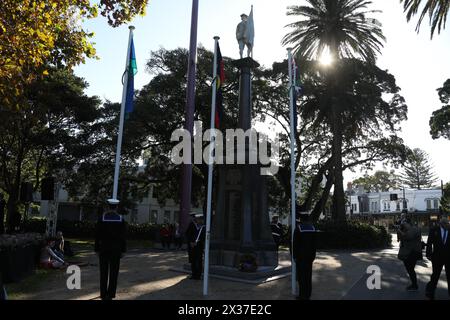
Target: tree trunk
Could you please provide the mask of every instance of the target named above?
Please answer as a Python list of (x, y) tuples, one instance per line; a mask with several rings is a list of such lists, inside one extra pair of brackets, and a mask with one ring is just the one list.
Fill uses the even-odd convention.
[(7, 204), (7, 221), (6, 223), (7, 227), (7, 231), (8, 233), (12, 233), (15, 229), (17, 220), (15, 215), (17, 214), (17, 203), (19, 199), (19, 189), (16, 183), (15, 183), (12, 190), (9, 192), (9, 196)]
[(20, 187), (21, 177), (21, 173), (23, 158), (23, 149), (21, 149), (17, 157), (16, 166), (16, 170), (14, 180), (12, 187), (9, 191), (9, 196), (7, 206), (8, 211), (7, 218), (7, 224), (8, 232), (12, 232), (18, 226), (17, 224), (18, 220), (16, 216), (17, 212), (17, 205), (19, 198)]
[(317, 222), (320, 217), (320, 216), (324, 209), (328, 198), (330, 193), (331, 187), (333, 186), (334, 180), (331, 173), (331, 176), (327, 177), (327, 182), (323, 191), (320, 199), (316, 204), (311, 214), (311, 219), (313, 222)]
[(339, 221), (346, 221), (345, 202), (345, 196), (343, 184), (342, 145), (342, 127), (341, 114), (339, 108), (337, 104), (332, 104), (333, 130), (333, 146), (334, 172), (334, 184), (333, 205), (332, 216), (334, 220)]
[(290, 170), (285, 167), (280, 167), (278, 172), (276, 176), (282, 187), (284, 191), (289, 197), (290, 199), (290, 194), (291, 190), (290, 185)]
[(318, 190), (320, 186), (323, 179), (323, 177), (327, 170), (329, 170), (333, 160), (334, 159), (330, 158), (326, 162), (318, 171), (311, 183), (311, 185), (309, 189), (308, 190), (306, 198), (303, 204), (302, 205), (302, 211), (308, 211), (311, 209), (314, 196)]
[(342, 146), (343, 137), (342, 128), (342, 115), (339, 103), (342, 103), (337, 100), (339, 89), (339, 71), (338, 73), (340, 63), (339, 46), (335, 40), (330, 43), (330, 50), (332, 55), (335, 59), (334, 70), (330, 75), (329, 82), (331, 94), (331, 106), (332, 124), (333, 136), (332, 145), (334, 181), (334, 188), (332, 212), (332, 216), (335, 221), (346, 221), (345, 204), (345, 196), (343, 184)]

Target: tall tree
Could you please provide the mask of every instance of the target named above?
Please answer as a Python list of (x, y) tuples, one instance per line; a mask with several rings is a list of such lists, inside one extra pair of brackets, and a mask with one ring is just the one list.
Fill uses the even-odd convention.
[(406, 161), (403, 166), (403, 175), (402, 173), (403, 182), (411, 188), (415, 189), (420, 190), (424, 188), (431, 188), (437, 180), (433, 172), (433, 167), (430, 161), (428, 154), (423, 150), (417, 148), (410, 151)]
[(430, 119), (430, 123), (431, 133), (433, 139), (437, 139), (441, 137), (448, 139), (450, 139), (450, 104), (449, 106), (450, 98), (450, 78), (444, 83), (443, 87), (438, 89), (439, 98), (444, 105), (440, 110), (434, 111)]
[(421, 24), (424, 18), (428, 15), (431, 28), (431, 38), (433, 38), (435, 32), (437, 27), (438, 34), (445, 28), (447, 16), (449, 9), (450, 5), (448, 0), (424, 0), (426, 1), (418, 0), (400, 0), (401, 3), (403, 3), (404, 9), (408, 22), (412, 19), (411, 18), (419, 14), (419, 18), (416, 27), (416, 31), (419, 33)]
[(445, 183), (443, 190), (443, 194), (440, 203), (440, 205), (444, 213), (450, 213), (450, 182), (446, 184)]
[(81, 20), (97, 17), (99, 9), (102, 15), (107, 16), (110, 25), (117, 26), (128, 21), (137, 14), (143, 14), (148, 0), (100, 0), (96, 1), (84, 0), (1, 0), (0, 5), (0, 108), (16, 109), (21, 105), (25, 87), (33, 81), (48, 74), (47, 65), (71, 67), (84, 61), (86, 57), (90, 58), (95, 56), (95, 49), (89, 40), (94, 35), (82, 27)]
[[(180, 169), (171, 162), (170, 155), (172, 148), (178, 143), (169, 141), (173, 131), (183, 127), (183, 98), (186, 85), (187, 51), (183, 49), (169, 50), (162, 49), (152, 53), (147, 65), (154, 78), (136, 94), (135, 109), (125, 124), (120, 185), (124, 193), (122, 198), (130, 202), (140, 197), (152, 185), (156, 185), (158, 201), (163, 204), (167, 198), (177, 198)], [(398, 138), (399, 124), (406, 119), (407, 108), (392, 75), (371, 65), (358, 60), (347, 59), (342, 63), (343, 73), (348, 76), (343, 78), (344, 94), (335, 98), (339, 101), (346, 101), (344, 110), (343, 169), (351, 169), (361, 165), (371, 167), (376, 161), (403, 161), (404, 148), (402, 140)], [(301, 167), (304, 194), (298, 201), (304, 209), (313, 211), (315, 216), (319, 215), (327, 203), (334, 180), (332, 172), (331, 127), (331, 117), (326, 107), (329, 96), (324, 76), (316, 72), (316, 61), (306, 61), (301, 64), (304, 95), (298, 110), (301, 118), (296, 133), (299, 149), (295, 159), (297, 168)], [(79, 200), (91, 203), (102, 201), (111, 191), (114, 148), (120, 104), (106, 103), (100, 109), (101, 113), (94, 124), (89, 124), (89, 128), (82, 137), (90, 149), (81, 149), (85, 157), (70, 178), (69, 184), (74, 196), (82, 194)], [(271, 120), (282, 128), (279, 172), (270, 182), (269, 204), (280, 211), (285, 210), (290, 188), (289, 181), (289, 105), (286, 93), (287, 61), (273, 65), (271, 69), (256, 69), (254, 75), (254, 103), (253, 118), (257, 121)], [(198, 54), (197, 100), (198, 106), (195, 118), (203, 122), (203, 129), (209, 128), (210, 114), (212, 53), (200, 47)], [(232, 66), (230, 59), (225, 57), (225, 71), (227, 80), (224, 87), (224, 106), (221, 129), (237, 127), (238, 111), (235, 106), (238, 99), (238, 70)], [(208, 167), (204, 164), (195, 164), (193, 173), (194, 201), (200, 206), (204, 201)], [(137, 171), (136, 160), (143, 155), (146, 159), (144, 170)]]
[(400, 178), (396, 175), (394, 170), (389, 171), (391, 172), (385, 171), (377, 171), (372, 175), (367, 174), (362, 177), (355, 179), (352, 183), (355, 188), (362, 187), (365, 191), (370, 192), (386, 192), (392, 189), (398, 189), (400, 186)]
[[(147, 193), (150, 188), (154, 187), (156, 199), (163, 205), (167, 199), (179, 200), (180, 167), (173, 164), (171, 158), (171, 151), (178, 142), (171, 142), (171, 136), (174, 131), (183, 127), (188, 51), (180, 48), (172, 50), (161, 49), (152, 53), (147, 63), (147, 70), (154, 76), (135, 96), (135, 108), (125, 122), (123, 139), (120, 183), (121, 199), (127, 199), (127, 206), (131, 206), (133, 201), (137, 200)], [(112, 189), (113, 158), (115, 145), (114, 140), (117, 134), (120, 105), (115, 103), (107, 103), (102, 107), (103, 113), (97, 124), (97, 131), (91, 131), (88, 140), (101, 136), (90, 157), (77, 170), (70, 182), (70, 191), (74, 196), (82, 194), (81, 200), (87, 203), (97, 203), (104, 200)], [(203, 122), (203, 131), (210, 127), (211, 79), (211, 67), (213, 63), (213, 53), (199, 46), (198, 53), (198, 71), (196, 79), (197, 94), (196, 99), (197, 106), (194, 120)], [(223, 88), (224, 106), (221, 122), (222, 129), (237, 127), (237, 111), (234, 101), (238, 101), (238, 79), (230, 58), (224, 57), (226, 81)], [(205, 200), (208, 166), (203, 163), (193, 165), (193, 200), (195, 204), (201, 206)], [(137, 160), (144, 158), (144, 167), (137, 171)]]
[(70, 152), (68, 150), (78, 150), (91, 141), (82, 140), (84, 132), (91, 129), (91, 125), (95, 122), (98, 116), (97, 108), (101, 101), (96, 97), (88, 97), (83, 93), (87, 85), (83, 80), (73, 75), (71, 71), (49, 68), (49, 76), (42, 80), (34, 81), (29, 85), (25, 89), (23, 102), (18, 110), (0, 110), (0, 171), (0, 188), (6, 191), (8, 195), (8, 222), (10, 230), (14, 221), (13, 216), (16, 212), (21, 182), (27, 181), (34, 183), (34, 190), (38, 189), (40, 180), (43, 175), (52, 170), (68, 168), (74, 168), (77, 163), (82, 162), (82, 153)]
[[(145, 15), (146, 10), (149, 0), (99, 0), (97, 6), (99, 7), (101, 15), (106, 17), (108, 20), (108, 22), (111, 26), (116, 27), (131, 20), (134, 16), (139, 15)], [(93, 1), (90, 2), (93, 3)]]
[[(343, 169), (354, 170), (358, 165), (370, 169), (378, 162), (398, 164), (404, 161), (406, 156), (406, 147), (398, 136), (401, 122), (406, 120), (407, 107), (393, 76), (371, 64), (353, 59), (343, 59), (340, 66), (342, 75), (342, 92), (333, 98), (343, 105), (343, 151)], [(328, 109), (330, 97), (325, 76), (317, 71), (317, 61), (299, 60), (303, 95), (297, 106), (299, 117), (296, 138), (298, 149), (295, 155), (296, 169), (300, 171), (303, 182), (303, 191), (301, 199), (298, 199), (301, 211), (312, 211), (314, 218), (318, 218), (326, 205), (334, 182), (332, 144), (332, 116)], [(289, 103), (286, 95), (287, 61), (273, 64), (272, 69), (255, 72), (256, 79), (254, 88), (255, 102), (255, 115), (263, 121), (271, 120), (282, 128), (279, 172), (276, 177), (283, 189), (285, 196), (290, 194), (290, 169), (289, 134), (290, 130)]]
[(341, 59), (359, 57), (370, 63), (375, 63), (377, 53), (379, 53), (385, 39), (382, 33), (381, 24), (377, 19), (367, 18), (367, 14), (377, 12), (366, 8), (373, 2), (364, 0), (307, 0), (310, 6), (290, 6), (287, 14), (306, 18), (286, 26), (295, 29), (283, 38), (282, 43), (286, 45), (293, 45), (296, 52), (301, 56), (308, 58), (319, 58), (327, 47), (335, 61), (333, 67), (326, 71), (327, 78), (327, 90), (329, 94), (327, 105), (332, 116), (332, 124), (333, 140), (332, 144), (334, 181), (333, 211), (336, 219), (345, 221), (345, 197), (343, 183), (342, 147), (343, 127), (343, 106), (336, 101), (339, 92), (342, 92), (340, 75), (338, 68)]

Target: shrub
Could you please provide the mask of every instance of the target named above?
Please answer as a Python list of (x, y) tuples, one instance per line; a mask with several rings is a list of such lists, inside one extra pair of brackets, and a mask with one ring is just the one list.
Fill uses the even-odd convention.
[(33, 219), (29, 219), (24, 222), (24, 230), (27, 232), (44, 234), (46, 230), (46, 219), (41, 219), (31, 218)]
[(383, 226), (374, 226), (358, 222), (339, 223), (332, 221), (324, 221), (317, 224), (317, 229), (321, 231), (318, 235), (318, 249), (375, 249), (388, 247), (391, 243), (391, 236)]
[(128, 225), (127, 232), (127, 237), (128, 239), (139, 240), (150, 240), (154, 241), (158, 240), (159, 236), (159, 231), (161, 227), (160, 225), (150, 224), (151, 223), (148, 223), (144, 224), (132, 224)]
[[(96, 222), (90, 221), (64, 221), (57, 221), (57, 230), (62, 231), (65, 237), (72, 238), (87, 238), (91, 239), (95, 237), (95, 226)], [(159, 233), (160, 226), (152, 224), (143, 224), (139, 225), (135, 224), (127, 224), (127, 239), (132, 240), (157, 240)], [(46, 229), (46, 219), (30, 219), (25, 224), (25, 231), (30, 232), (45, 233)]]
[[(340, 223), (328, 220), (329, 221), (321, 221), (315, 225), (316, 229), (320, 231), (317, 236), (317, 245), (318, 249), (371, 249), (386, 248), (390, 246), (391, 242), (391, 236), (383, 226), (374, 226), (364, 223), (351, 221)], [(290, 246), (291, 237), (290, 228), (287, 227), (283, 229), (283, 245)]]
[[(343, 223), (339, 223), (332, 221), (322, 221), (315, 225), (317, 229), (321, 231), (318, 235), (318, 249), (374, 249), (390, 247), (391, 242), (391, 236), (384, 227), (371, 225), (354, 221)], [(89, 238), (91, 239), (95, 237), (95, 222), (89, 221), (58, 221), (57, 230), (62, 231), (65, 237), (74, 238)], [(161, 225), (148, 224), (129, 224), (127, 228), (127, 239), (132, 240), (147, 240), (158, 241)], [(25, 225), (25, 232), (45, 233), (46, 227), (46, 219), (29, 219)], [(289, 246), (290, 244), (290, 231), (286, 225), (283, 229), (283, 244)]]

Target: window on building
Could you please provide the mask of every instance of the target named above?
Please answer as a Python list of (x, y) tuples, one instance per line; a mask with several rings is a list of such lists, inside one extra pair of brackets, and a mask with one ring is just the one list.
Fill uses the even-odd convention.
[(149, 222), (152, 224), (157, 224), (158, 212), (157, 210), (151, 210), (150, 213), (149, 218)]
[(378, 212), (378, 209), (377, 202), (372, 202), (371, 205), (371, 211), (375, 213), (376, 212)]
[[(404, 209), (408, 209), (409, 205), (409, 199), (405, 199), (407, 200), (402, 200), (403, 205), (402, 203), (403, 210)], [(413, 203), (414, 205), (414, 200)]]
[(434, 199), (433, 202), (434, 208), (435, 210), (439, 209), (439, 199)]
[(401, 211), (401, 204), (402, 203), (398, 202), (396, 204), (396, 209), (397, 211)]
[(178, 222), (179, 221), (180, 211), (176, 210), (178, 211), (174, 211), (174, 218), (175, 222)]
[(384, 203), (384, 211), (390, 211), (390, 203), (386, 201)]
[(168, 210), (167, 210), (165, 211), (164, 212), (164, 223), (170, 223), (170, 213), (172, 213)]
[(131, 224), (137, 224), (138, 220), (138, 211), (137, 209), (133, 209), (131, 213), (130, 220)]
[(432, 201), (431, 199), (427, 199), (426, 202), (426, 206), (427, 210), (431, 210), (432, 208)]

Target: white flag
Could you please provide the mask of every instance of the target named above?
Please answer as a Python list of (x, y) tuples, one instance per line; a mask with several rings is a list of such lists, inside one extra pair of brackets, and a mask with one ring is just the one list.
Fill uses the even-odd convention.
[(248, 42), (251, 46), (253, 49), (255, 32), (254, 29), (253, 8), (253, 5), (252, 5), (250, 14), (249, 15), (247, 23), (246, 38)]

